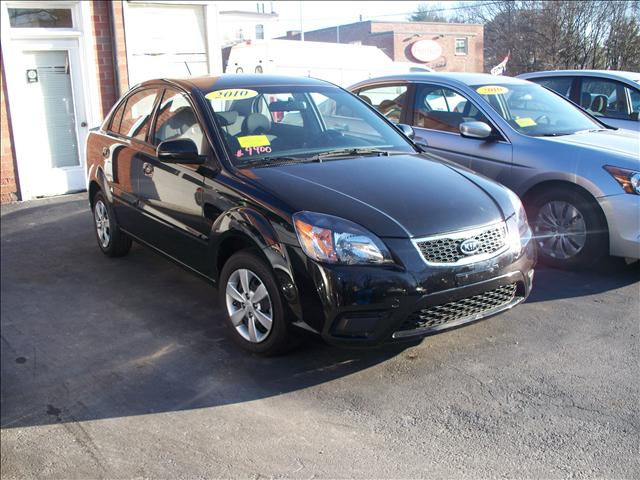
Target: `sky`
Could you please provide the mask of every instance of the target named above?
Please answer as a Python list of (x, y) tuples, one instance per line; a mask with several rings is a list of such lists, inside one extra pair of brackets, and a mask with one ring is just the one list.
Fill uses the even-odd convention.
[(218, 1), (218, 10), (235, 10), (256, 11), (256, 3), (264, 4), (265, 12), (269, 12), (272, 3), (273, 9), (279, 16), (278, 27), (279, 35), (284, 35), (287, 30), (301, 30), (301, 8), (302, 10), (302, 29), (306, 31), (326, 27), (357, 22), (361, 14), (364, 20), (386, 20), (391, 21), (406, 20), (408, 15), (415, 11), (420, 3), (427, 3), (429, 2), (411, 1), (307, 1)]

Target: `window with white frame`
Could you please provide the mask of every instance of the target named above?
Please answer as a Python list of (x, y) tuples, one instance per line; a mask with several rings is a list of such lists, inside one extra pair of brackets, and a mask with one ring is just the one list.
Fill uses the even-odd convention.
[(264, 39), (264, 25), (262, 24), (257, 24), (255, 27), (255, 38), (258, 40)]
[(455, 54), (458, 55), (467, 55), (468, 53), (468, 38), (464, 37), (466, 38), (456, 38), (455, 41)]
[(73, 17), (71, 8), (18, 8), (8, 7), (9, 20), (10, 28), (58, 28), (69, 29), (73, 28)]

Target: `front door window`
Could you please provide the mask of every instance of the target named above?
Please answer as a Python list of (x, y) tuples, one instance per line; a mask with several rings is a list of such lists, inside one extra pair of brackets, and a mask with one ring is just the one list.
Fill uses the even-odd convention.
[(24, 56), (27, 72), (30, 77), (27, 81), (26, 87), (31, 100), (28, 105), (31, 110), (29, 115), (31, 131), (44, 133), (38, 142), (33, 144), (41, 158), (49, 158), (51, 168), (57, 168), (80, 166), (75, 118), (75, 110), (68, 51), (25, 51)]
[(418, 86), (415, 99), (414, 116), (413, 125), (417, 127), (454, 133), (459, 133), (459, 125), (466, 121), (480, 121), (490, 123), (475, 105), (465, 97), (451, 89), (437, 85), (423, 84)]

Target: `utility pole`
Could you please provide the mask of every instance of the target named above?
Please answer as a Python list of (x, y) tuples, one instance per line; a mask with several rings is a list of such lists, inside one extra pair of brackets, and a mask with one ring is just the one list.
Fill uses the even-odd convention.
[(301, 41), (304, 41), (303, 19), (302, 6), (302, 0), (299, 1), (300, 22)]

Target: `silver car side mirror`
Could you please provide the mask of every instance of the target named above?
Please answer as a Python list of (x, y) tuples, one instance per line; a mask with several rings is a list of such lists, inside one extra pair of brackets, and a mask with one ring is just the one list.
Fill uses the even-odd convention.
[(415, 134), (414, 130), (410, 125), (404, 124), (397, 124), (396, 127), (407, 137), (412, 140), (415, 138)]
[(464, 122), (459, 125), (459, 129), (462, 136), (465, 137), (481, 139), (485, 139), (489, 138), (492, 134), (492, 129), (489, 125), (484, 122), (476, 121), (467, 121), (469, 122)]

